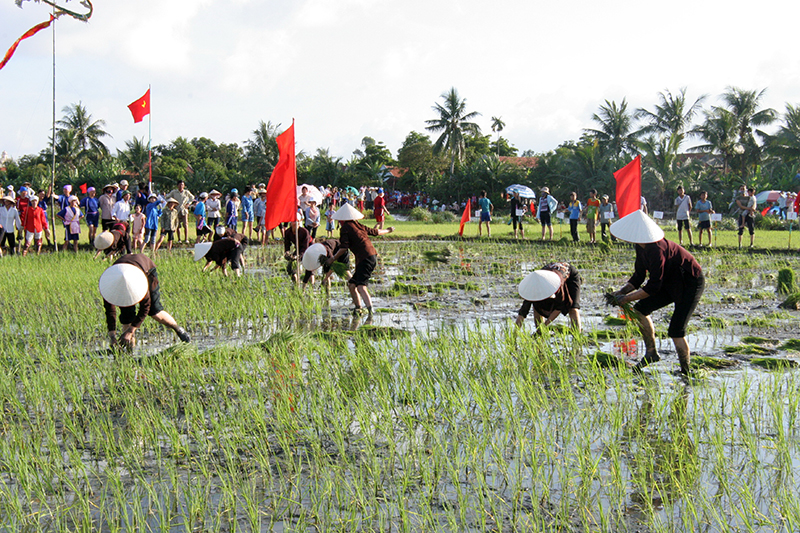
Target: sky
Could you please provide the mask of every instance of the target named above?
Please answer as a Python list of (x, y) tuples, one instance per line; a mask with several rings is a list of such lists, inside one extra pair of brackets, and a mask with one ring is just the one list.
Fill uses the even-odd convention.
[[(127, 106), (152, 88), (152, 144), (166, 144), (178, 137), (206, 137), (217, 143), (244, 143), (263, 119), (286, 128), (295, 120), (297, 150), (313, 155), (319, 147), (347, 161), (366, 135), (385, 144), (395, 157), (409, 131), (425, 133), (425, 121), (437, 117), (432, 107), (453, 86), (466, 101), (467, 110), (482, 113), (476, 121), (486, 134), (491, 134), (491, 117), (500, 117), (506, 125), (501, 135), (521, 151), (545, 152), (595, 126), (590, 118), (605, 100), (620, 102), (626, 97), (630, 108), (653, 108), (661, 91), (676, 93), (684, 86), (691, 101), (706, 93), (706, 107), (719, 104), (718, 96), (729, 86), (766, 91), (761, 103), (782, 113), (787, 103), (800, 106), (800, 58), (796, 23), (800, 2), (720, 0), (652, 2), (622, 0), (553, 2), (513, 0), (94, 0), (94, 14), (86, 24), (65, 16), (56, 22), (56, 117), (60, 120), (64, 106), (81, 102), (94, 119), (104, 119), (110, 149), (124, 149), (126, 140), (148, 137), (148, 120), (134, 124)], [(0, 149), (17, 158), (46, 148), (52, 123), (53, 33), (48, 29), (21, 43), (14, 57), (0, 73)], [(0, 55), (29, 28), (48, 19), (49, 8), (42, 3), (0, 0)], [(76, 0), (63, 5), (83, 12)]]

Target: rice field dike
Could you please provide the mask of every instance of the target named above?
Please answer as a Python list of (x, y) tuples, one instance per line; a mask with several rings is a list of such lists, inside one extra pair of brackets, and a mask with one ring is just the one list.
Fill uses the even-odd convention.
[[(540, 243), (537, 224), (526, 226), (526, 240), (511, 240), (503, 222), (492, 225), (493, 238), (476, 238), (477, 224), (467, 225), (466, 239), (454, 238), (458, 225), (394, 222), (396, 234), (372, 239), (380, 255), (370, 288), (376, 314), (353, 316), (345, 282), (336, 279), (328, 294), (320, 286), (296, 289), (285, 272), (282, 246), (247, 247), (245, 275), (240, 278), (202, 272), (189, 246), (158, 254), (157, 262), (163, 306), (192, 336), (188, 345), (153, 320), (145, 320), (132, 354), (109, 351), (98, 279), (109, 263), (92, 259), (91, 251), (0, 258), (3, 286), (0, 297), (0, 531), (37, 531), (456, 532), (800, 532), (800, 335), (796, 276), (800, 267), (799, 239), (788, 249), (788, 231), (756, 231), (756, 249), (737, 250), (735, 231), (720, 232), (716, 248), (690, 249), (704, 269), (707, 286), (687, 333), (693, 356), (691, 375), (683, 377), (666, 331), (671, 306), (653, 314), (662, 359), (636, 375), (629, 368), (645, 351), (637, 327), (603, 302), (603, 292), (622, 285), (633, 271), (634, 251), (630, 245), (569, 243), (567, 227), (555, 229), (556, 243)], [(553, 260), (569, 261), (581, 272), (583, 333), (573, 332), (564, 316), (534, 337), (533, 319), (515, 328), (519, 281), (528, 273)]]

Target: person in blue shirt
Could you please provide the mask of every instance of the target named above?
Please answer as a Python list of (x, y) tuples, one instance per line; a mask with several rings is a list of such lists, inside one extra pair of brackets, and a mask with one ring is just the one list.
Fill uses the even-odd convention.
[(231, 228), (235, 231), (237, 231), (238, 219), (238, 214), (240, 203), (241, 203), (238, 196), (238, 190), (234, 187), (230, 193), (229, 198), (226, 204), (226, 227)]
[(158, 229), (158, 222), (162, 213), (161, 205), (158, 201), (158, 197), (154, 192), (148, 195), (148, 204), (145, 209), (146, 222), (145, 223), (145, 235), (142, 247), (142, 252), (149, 242), (155, 251), (156, 240), (156, 236)]
[(96, 189), (90, 186), (87, 190), (87, 196), (80, 200), (80, 206), (83, 210), (85, 214), (85, 219), (88, 229), (88, 233), (89, 243), (93, 243), (95, 238), (100, 216), (98, 199), (96, 197)]
[(578, 225), (582, 209), (582, 206), (579, 200), (577, 200), (577, 194), (574, 192), (570, 192), (570, 201), (565, 210), (569, 212), (570, 228), (571, 234), (574, 242), (579, 242), (578, 229)]
[(492, 212), (493, 212), (493, 205), (491, 201), (487, 196), (486, 190), (482, 190), (478, 202), (481, 211), (479, 225), (479, 236), (481, 236), (481, 227), (484, 222), (486, 224), (487, 236), (491, 237), (490, 225)]
[(254, 207), (252, 195), (253, 188), (247, 185), (241, 198), (241, 219), (243, 224), (242, 233), (247, 232), (248, 240), (252, 240), (252, 225), (254, 218)]

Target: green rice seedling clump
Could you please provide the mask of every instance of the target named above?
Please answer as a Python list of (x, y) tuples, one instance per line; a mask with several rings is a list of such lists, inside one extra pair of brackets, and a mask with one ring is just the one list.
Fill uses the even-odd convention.
[(781, 308), (795, 310), (800, 310), (800, 292), (797, 292), (788, 296), (780, 305)]
[(800, 367), (800, 363), (794, 360), (781, 358), (769, 357), (763, 357), (761, 358), (754, 358), (750, 360), (751, 364), (770, 370), (776, 370)]
[(800, 289), (797, 284), (794, 271), (790, 268), (779, 269), (777, 281), (777, 292), (781, 295), (788, 295), (799, 291)]
[(692, 368), (697, 369), (715, 369), (713, 370), (728, 368), (738, 365), (738, 362), (733, 360), (712, 357), (692, 355), (690, 363)]
[(790, 351), (796, 351), (800, 352), (800, 339), (790, 339), (781, 344), (780, 349)]
[(766, 355), (774, 353), (776, 351), (754, 344), (739, 344), (741, 345), (729, 346), (725, 346), (723, 349), (726, 353), (744, 355)]

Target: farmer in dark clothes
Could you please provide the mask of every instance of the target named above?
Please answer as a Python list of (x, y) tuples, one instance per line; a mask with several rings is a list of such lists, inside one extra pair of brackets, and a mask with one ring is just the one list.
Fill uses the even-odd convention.
[(125, 222), (116, 222), (112, 225), (110, 230), (104, 231), (95, 237), (94, 244), (98, 251), (93, 258), (97, 258), (104, 251), (107, 257), (112, 257), (116, 254), (120, 253), (131, 254), (131, 248), (130, 239), (128, 231), (128, 224)]
[(353, 313), (358, 314), (364, 307), (371, 316), (373, 312), (371, 299), (367, 287), (369, 280), (377, 262), (377, 253), (368, 236), (375, 236), (387, 234), (394, 231), (394, 226), (386, 229), (369, 228), (356, 221), (365, 216), (349, 204), (345, 203), (332, 217), (340, 223), (340, 249), (324, 263), (329, 266), (345, 255), (348, 250), (353, 253), (355, 260), (355, 272), (348, 282), (348, 286), (354, 305)]
[[(324, 241), (310, 245), (304, 254), (302, 259), (305, 272), (302, 282), (304, 287), (310, 282), (313, 286), (314, 280), (314, 272), (322, 265), (323, 273), (322, 285), (329, 289), (330, 285), (330, 279), (334, 273), (331, 266), (326, 263), (327, 259), (336, 255), (341, 247), (339, 239), (326, 239)], [(339, 262), (344, 264), (347, 269), (344, 279), (349, 279), (352, 275), (349, 270), (350, 253), (346, 249), (344, 255), (340, 258)]]
[(214, 233), (213, 242), (225, 238), (234, 238), (240, 242), (245, 244), (249, 244), (249, 242), (244, 234), (238, 233), (232, 228), (221, 226), (217, 226), (217, 227)]
[[(189, 342), (190, 338), (186, 331), (178, 325), (173, 317), (162, 308), (156, 265), (144, 254), (126, 254), (121, 257), (101, 275), (99, 282), (99, 291), (103, 299), (109, 338), (112, 346), (118, 344), (131, 351), (135, 345), (135, 333), (148, 315), (158, 322), (174, 330), (182, 342)], [(120, 323), (126, 328), (117, 340), (116, 307), (120, 308)], [(139, 304), (138, 313), (135, 304)]]
[[(295, 283), (296, 282), (297, 272), (294, 263), (295, 260), (301, 260), (306, 251), (313, 241), (308, 230), (296, 221), (292, 221), (290, 226), (284, 233), (284, 257), (287, 261), (287, 272)], [(292, 252), (292, 246), (296, 249)]]
[[(674, 343), (679, 358), (681, 373), (689, 374), (690, 350), (685, 337), (687, 324), (701, 297), (704, 289), (704, 276), (700, 266), (692, 255), (676, 243), (666, 240), (660, 227), (644, 212), (637, 210), (614, 223), (610, 228), (611, 234), (619, 239), (636, 244), (636, 258), (633, 275), (625, 285), (613, 295), (616, 304), (621, 304), (636, 301), (634, 307), (646, 347), (645, 357), (635, 366), (639, 369), (660, 359), (656, 349), (654, 327), (649, 315), (656, 310), (674, 302), (675, 306), (667, 333)], [(648, 273), (648, 282), (641, 287)]]
[(526, 276), (520, 284), (518, 291), (524, 301), (518, 312), (516, 323), (518, 327), (522, 325), (532, 306), (534, 311), (534, 321), (537, 326), (537, 334), (540, 330), (542, 325), (547, 325), (554, 321), (560, 314), (569, 315), (572, 325), (580, 332), (581, 328), (580, 307), (581, 278), (576, 268), (568, 263), (564, 262), (546, 264), (541, 270), (537, 270)]
[(212, 262), (217, 264), (212, 271), (221, 268), (223, 275), (228, 276), (227, 267), (229, 263), (232, 270), (240, 277), (245, 264), (244, 253), (247, 243), (247, 239), (244, 235), (236, 234), (241, 236), (240, 239), (228, 237), (217, 240), (212, 243), (200, 243), (195, 246), (195, 262), (205, 257), (206, 263), (202, 271), (204, 272), (208, 269)]

